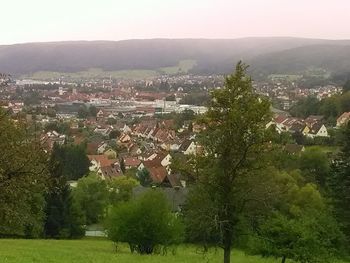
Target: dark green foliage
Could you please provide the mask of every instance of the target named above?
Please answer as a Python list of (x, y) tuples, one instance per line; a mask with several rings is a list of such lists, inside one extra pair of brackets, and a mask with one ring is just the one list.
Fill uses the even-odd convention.
[(126, 170), (125, 165), (124, 158), (121, 158), (120, 163), (120, 168), (123, 173), (124, 174)]
[(57, 158), (62, 164), (62, 175), (66, 176), (67, 180), (76, 180), (86, 175), (89, 171), (90, 162), (86, 154), (84, 145), (65, 145), (61, 146), (56, 146), (57, 154)]
[(82, 177), (87, 174), (89, 170), (90, 162), (86, 154), (86, 153), (85, 149), (83, 145), (66, 145), (68, 146), (64, 146), (64, 164), (63, 173), (67, 178), (69, 180), (76, 180)]
[(45, 127), (45, 131), (55, 131), (62, 134), (68, 134), (70, 128), (68, 123), (64, 122), (49, 122)]
[(0, 160), (0, 237), (8, 236), (33, 237), (37, 237), (41, 235), (43, 230), (42, 227), (44, 219), (44, 215), (43, 211), (45, 206), (44, 194), (47, 188), (47, 184), (48, 172), (46, 164), (47, 156), (42, 150), (37, 142), (26, 133), (24, 128), (21, 123), (15, 123), (9, 119), (0, 107), (0, 147), (1, 151)]
[[(256, 239), (252, 239), (250, 244), (251, 252), (259, 254), (281, 258), (283, 263), (286, 259), (291, 259), (297, 262), (328, 262), (333, 260), (339, 253), (339, 249), (342, 245), (343, 237), (337, 224), (327, 207), (326, 202), (313, 184), (309, 184), (303, 185), (302, 181), (293, 175), (285, 174), (283, 180), (279, 183), (283, 187), (276, 198), (273, 212), (260, 221), (257, 231)], [(286, 191), (282, 191), (284, 187)]]
[(109, 194), (106, 181), (101, 179), (97, 174), (91, 174), (78, 180), (77, 187), (73, 191), (73, 196), (75, 201), (79, 206), (84, 215), (86, 220), (86, 224), (93, 224), (101, 222), (104, 218), (106, 210), (108, 203)]
[(319, 102), (316, 97), (307, 97), (307, 98), (299, 100), (296, 105), (291, 108), (290, 113), (294, 116), (304, 118), (308, 117), (310, 115), (317, 115), (319, 106)]
[(143, 170), (137, 172), (137, 178), (139, 179), (140, 183), (142, 186), (147, 187), (151, 185), (152, 184), (152, 180), (149, 172), (146, 168), (141, 169)]
[(344, 131), (344, 137), (342, 150), (337, 157), (333, 162), (331, 167), (332, 169), (330, 175), (328, 179), (327, 185), (335, 207), (336, 215), (338, 220), (341, 224), (343, 232), (347, 238), (348, 244), (348, 249), (350, 246), (350, 124), (349, 122)]
[(89, 116), (93, 117), (97, 117), (96, 116), (98, 112), (98, 108), (97, 110), (96, 106), (92, 105), (90, 106), (89, 107)]
[(112, 209), (107, 222), (108, 235), (111, 240), (115, 242), (124, 242), (128, 243), (132, 252), (136, 252), (142, 254), (153, 254), (157, 248), (178, 244), (182, 242), (183, 234), (183, 228), (180, 220), (175, 215), (171, 213), (170, 207), (164, 195), (159, 191), (152, 189), (141, 196), (135, 199), (125, 203), (121, 203)]
[(113, 178), (114, 179), (108, 181), (107, 183), (109, 190), (109, 204), (114, 205), (122, 201), (128, 201), (131, 199), (132, 195), (132, 191), (135, 186), (139, 184), (138, 183), (137, 181), (131, 177), (125, 176), (119, 176), (121, 177)]
[(302, 172), (307, 181), (314, 183), (324, 189), (326, 184), (326, 180), (330, 171), (330, 163), (325, 152), (323, 152), (320, 148), (315, 147), (306, 150), (301, 154), (300, 161), (299, 165)]
[(113, 125), (117, 123), (117, 120), (114, 118), (108, 118), (107, 121), (108, 126), (109, 125)]
[(89, 114), (89, 111), (85, 105), (81, 106), (80, 106), (78, 110), (78, 118), (83, 119), (87, 118)]
[(319, 101), (314, 97), (310, 97), (303, 99), (299, 100), (296, 105), (291, 108), (290, 113), (294, 116), (304, 118), (308, 117), (310, 115), (323, 115), (328, 123), (331, 125), (335, 125), (336, 118), (340, 116), (344, 112), (350, 111), (350, 92), (344, 91), (344, 93), (340, 95), (335, 95), (331, 97), (323, 99), (324, 100)]
[(109, 137), (110, 139), (114, 139), (118, 138), (121, 134), (122, 133), (118, 130), (114, 130), (110, 132)]
[(63, 174), (63, 168), (64, 166), (61, 157), (62, 153), (62, 149), (56, 145), (54, 145), (49, 164), (49, 169), (51, 177), (50, 180), (50, 186), (49, 191), (46, 197), (46, 207), (45, 211), (46, 215), (45, 228), (45, 236), (52, 238), (73, 238), (82, 237), (84, 234), (84, 230), (82, 226), (84, 223), (84, 216), (79, 209), (79, 207), (74, 201), (66, 178)]

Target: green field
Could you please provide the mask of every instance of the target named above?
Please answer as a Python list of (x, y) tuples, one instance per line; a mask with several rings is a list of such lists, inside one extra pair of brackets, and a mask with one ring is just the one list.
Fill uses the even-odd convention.
[(139, 69), (137, 70), (127, 70), (109, 71), (105, 71), (99, 68), (90, 68), (89, 70), (77, 72), (70, 73), (64, 72), (40, 71), (30, 75), (25, 75), (21, 77), (25, 78), (29, 78), (39, 80), (57, 80), (61, 77), (64, 77), (65, 79), (76, 80), (87, 79), (108, 78), (110, 77), (114, 78), (135, 79), (141, 79), (153, 77), (158, 76), (164, 74), (173, 75), (178, 74), (182, 74), (186, 73), (195, 66), (196, 62), (195, 60), (181, 60), (177, 65), (170, 67), (164, 67), (156, 69), (150, 70)]
[[(0, 239), (0, 263), (7, 263), (74, 263), (125, 263), (131, 262), (146, 263), (183, 263), (222, 262), (222, 250), (214, 250), (206, 254), (201, 253), (199, 249), (191, 246), (184, 246), (178, 247), (175, 256), (170, 252), (166, 255), (143, 255), (131, 254), (126, 246), (120, 247), (118, 253), (115, 252), (115, 248), (112, 242), (104, 240), (61, 240), (26, 240)], [(248, 256), (240, 251), (234, 251), (232, 257), (232, 262), (247, 263), (269, 263), (280, 262), (279, 260), (269, 259), (265, 259), (258, 257)]]
[(163, 67), (158, 70), (161, 71), (161, 72), (167, 74), (172, 75), (180, 73), (186, 73), (190, 70), (196, 65), (196, 61), (194, 60), (181, 60), (178, 64), (177, 66), (169, 67)]

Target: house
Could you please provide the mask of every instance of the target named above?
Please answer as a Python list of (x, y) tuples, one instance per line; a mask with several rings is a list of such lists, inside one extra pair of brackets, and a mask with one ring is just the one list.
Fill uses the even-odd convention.
[(122, 175), (122, 172), (120, 168), (119, 164), (116, 164), (112, 166), (101, 167), (99, 175), (104, 179), (112, 179), (114, 178)]
[(130, 156), (139, 156), (142, 152), (142, 151), (137, 144), (132, 143), (128, 145), (128, 152)]
[(179, 149), (181, 145), (181, 144), (178, 139), (175, 139), (171, 140), (167, 140), (163, 142), (160, 146), (163, 150), (168, 151), (175, 151), (179, 150)]
[(62, 145), (65, 143), (66, 139), (66, 135), (60, 134), (58, 132), (54, 131), (50, 131), (48, 132), (40, 138), (40, 142), (43, 147), (48, 150), (51, 151), (52, 147), (53, 149), (54, 144)]
[(119, 143), (123, 143), (121, 144), (127, 143), (131, 141), (131, 138), (129, 134), (124, 133), (119, 137), (118, 142)]
[(168, 174), (168, 173), (165, 167), (161, 166), (157, 166), (153, 167), (146, 167), (146, 168), (150, 174), (151, 180), (152, 178), (153, 183), (158, 184), (162, 184), (167, 176)]
[(128, 134), (132, 132), (131, 128), (127, 125), (125, 123), (123, 127), (121, 130), (122, 132)]
[(179, 151), (186, 155), (196, 155), (196, 150), (197, 148), (195, 142), (190, 140), (185, 140), (181, 145), (179, 149)]
[(87, 143), (87, 154), (89, 155), (93, 155), (97, 154), (97, 150), (99, 146), (99, 143), (93, 142), (91, 143)]
[(310, 127), (311, 127), (316, 123), (322, 122), (324, 118), (324, 116), (320, 115), (311, 115), (305, 119), (305, 124)]
[(106, 150), (108, 146), (109, 145), (105, 142), (103, 142), (99, 144), (97, 148), (97, 153), (99, 154), (103, 154)]
[(286, 131), (286, 127), (283, 124), (283, 123), (288, 117), (284, 115), (276, 115), (266, 126), (267, 129), (273, 125), (274, 125), (277, 132), (280, 133)]
[(339, 127), (340, 127), (347, 124), (350, 120), (350, 112), (345, 112), (337, 118), (337, 122), (336, 126)]
[(88, 157), (91, 163), (89, 170), (92, 171), (96, 172), (103, 179), (110, 179), (114, 177), (122, 175), (122, 174), (118, 161), (115, 159), (108, 159), (107, 156), (103, 155), (88, 155)]
[(136, 168), (141, 164), (141, 160), (138, 159), (133, 157), (127, 157), (125, 158), (124, 159), (124, 164), (126, 169)]
[(157, 142), (161, 142), (161, 143), (170, 139), (174, 139), (175, 137), (175, 131), (171, 130), (161, 129), (156, 129), (154, 133), (151, 136), (152, 139)]
[(113, 130), (111, 127), (103, 127), (99, 126), (95, 128), (94, 131), (96, 133), (100, 134), (104, 136), (109, 136), (110, 132)]
[(96, 116), (97, 119), (103, 119), (105, 115), (105, 112), (104, 114), (103, 110), (100, 109), (97, 113)]
[(311, 138), (320, 137), (328, 137), (328, 131), (324, 124), (317, 122), (312, 126), (310, 127), (310, 131), (305, 135)]

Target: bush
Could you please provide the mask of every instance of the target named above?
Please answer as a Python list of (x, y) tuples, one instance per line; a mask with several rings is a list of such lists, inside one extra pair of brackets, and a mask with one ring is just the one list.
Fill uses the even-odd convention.
[(107, 222), (108, 237), (115, 242), (125, 242), (129, 244), (131, 252), (136, 252), (142, 254), (151, 254), (155, 252), (157, 248), (165, 248), (172, 245), (181, 243), (183, 236), (183, 226), (180, 220), (175, 215), (171, 213), (170, 207), (163, 193), (157, 190), (152, 189), (139, 197), (128, 202), (121, 203), (112, 209)]

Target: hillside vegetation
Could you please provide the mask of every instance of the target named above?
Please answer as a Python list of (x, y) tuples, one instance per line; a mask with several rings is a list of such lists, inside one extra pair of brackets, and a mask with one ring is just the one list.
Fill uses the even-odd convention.
[(236, 62), (242, 59), (254, 65), (253, 72), (281, 73), (300, 72), (311, 66), (324, 68), (325, 70), (347, 72), (350, 59), (350, 41), (340, 40), (336, 41), (328, 40), (278, 37), (280, 38), (254, 38), (232, 39), (160, 39), (113, 41), (77, 41), (21, 44), (0, 46), (0, 71), (18, 75), (26, 74), (30, 75), (40, 72), (36, 77), (47, 77), (48, 73), (43, 75), (43, 71), (64, 73), (81, 72), (91, 74), (88, 69), (98, 69), (106, 75), (128, 75), (130, 70), (136, 70), (136, 75), (142, 77), (145, 72), (146, 76), (157, 74), (168, 74), (185, 73), (189, 71), (193, 73), (228, 73)]

